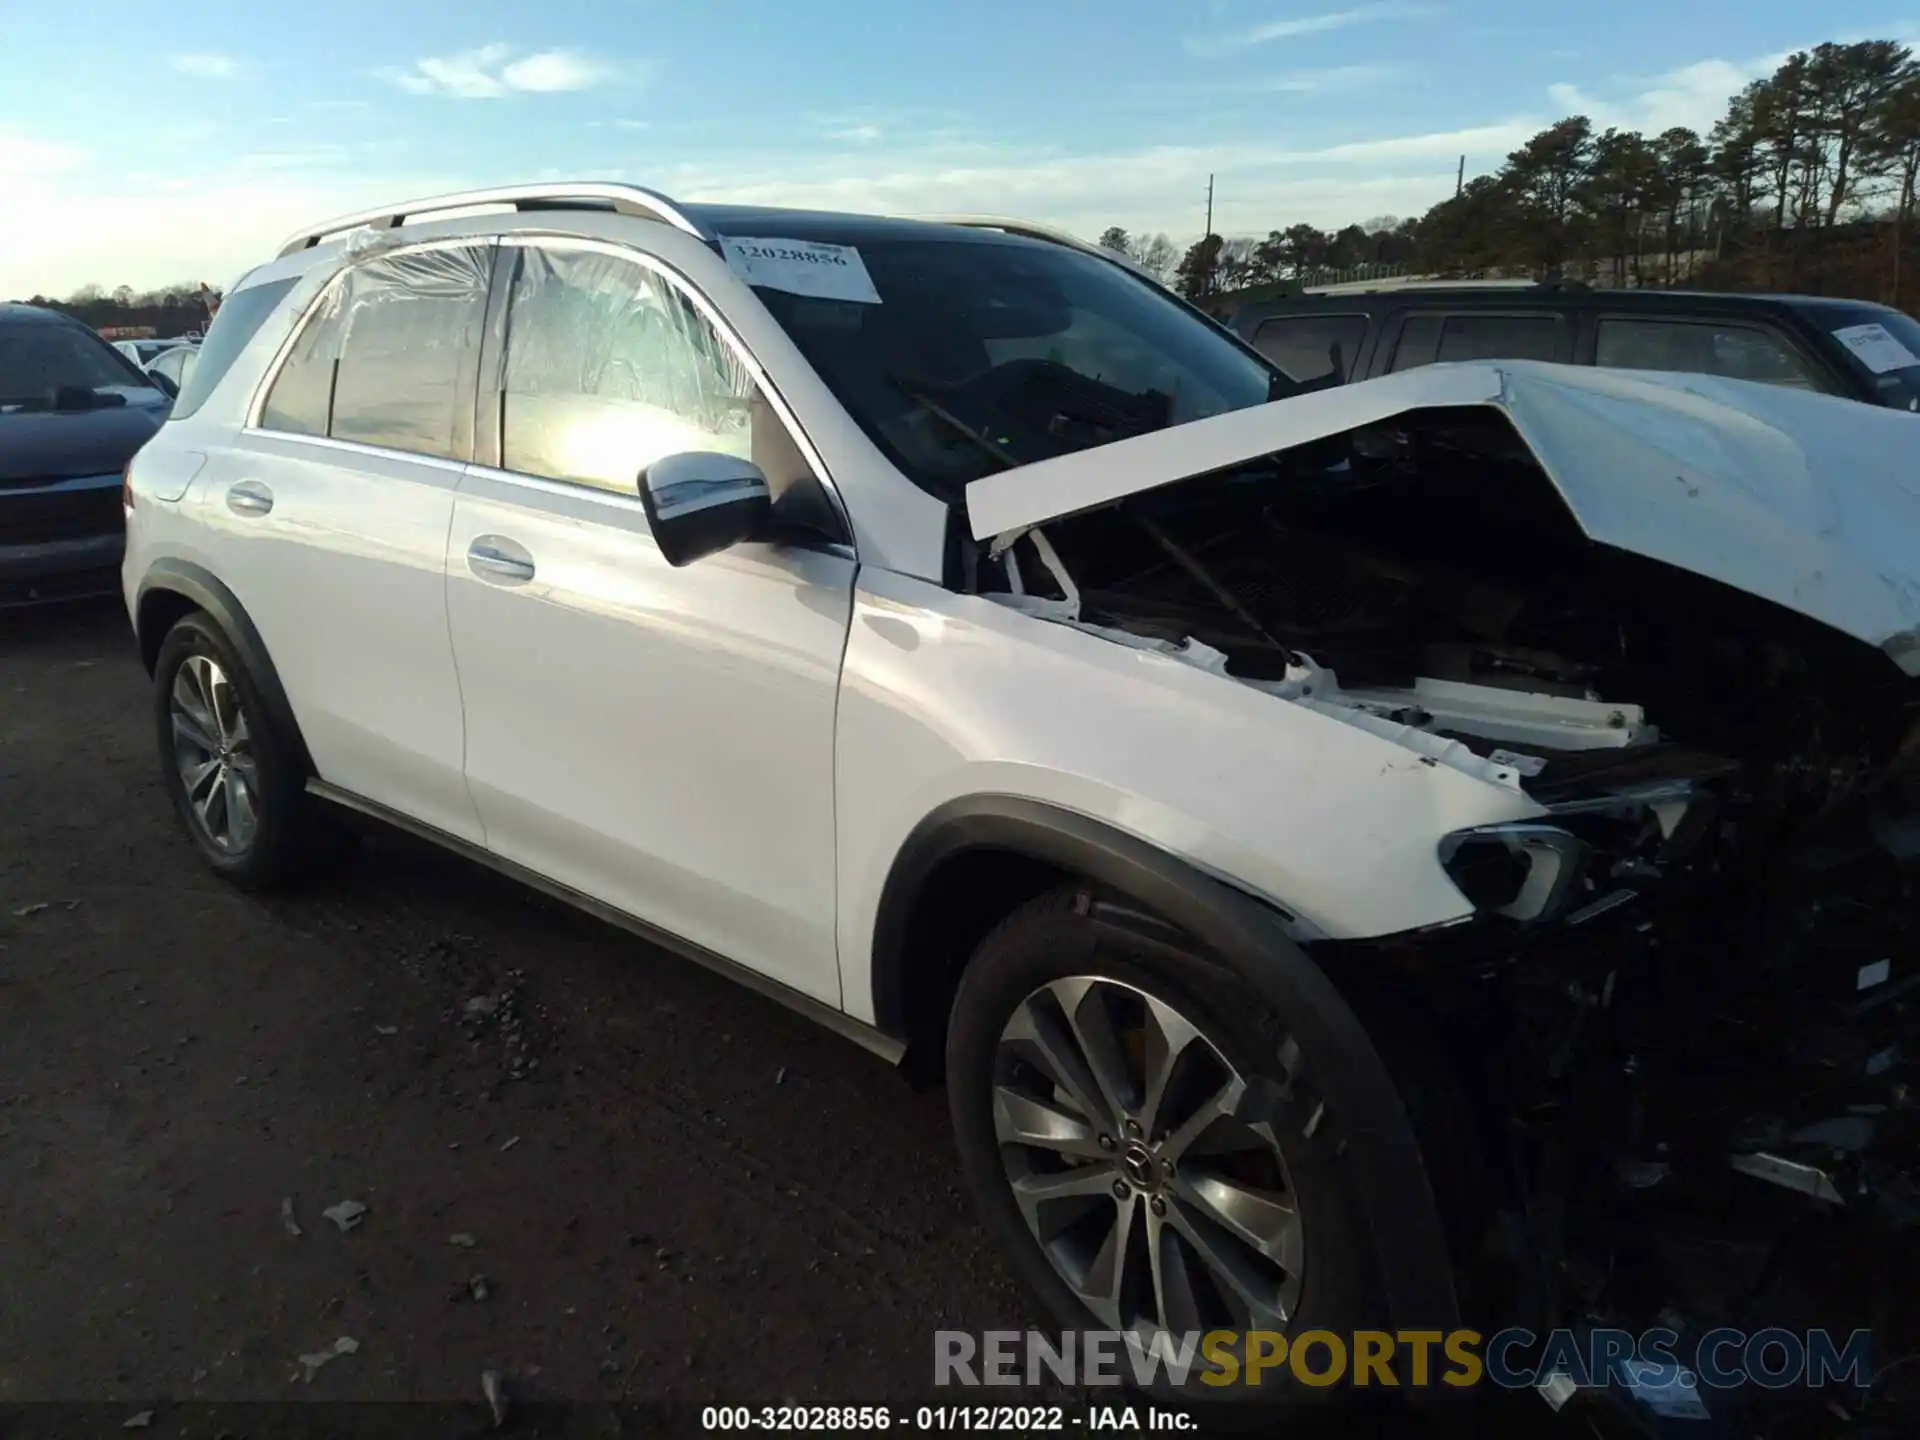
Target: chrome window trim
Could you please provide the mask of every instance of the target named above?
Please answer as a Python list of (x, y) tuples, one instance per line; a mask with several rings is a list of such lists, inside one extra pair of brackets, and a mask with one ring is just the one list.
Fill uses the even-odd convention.
[(586, 497), (604, 501), (617, 508), (645, 516), (645, 507), (638, 494), (637, 483), (634, 494), (628, 495), (620, 491), (583, 482), (556, 480), (551, 478), (476, 463), (463, 467), (465, 471), (478, 478), (557, 497), (574, 499)]
[(248, 425), (242, 428), (241, 437), (250, 439), (261, 438), (307, 445), (381, 458), (412, 462), (447, 471), (457, 476), (465, 474), (472, 467), (466, 462), (441, 456), (354, 441)]
[[(243, 431), (283, 435), (296, 434), (263, 427), (259, 421), (267, 400), (292, 352), (324, 301), (358, 268), (373, 261), (403, 254), (446, 249), (479, 247), (494, 249), (500, 238), (489, 234), (454, 238), (425, 239), (391, 246), (357, 257), (350, 257), (332, 274), (311, 299), (267, 366), (251, 397), (242, 425)], [(382, 453), (414, 455), (418, 452), (388, 450), (383, 447), (364, 447)], [(428, 459), (441, 459), (445, 457), (421, 456)], [(300, 437), (326, 439), (333, 437)]]
[[(461, 467), (469, 476), (493, 483), (568, 499), (587, 498), (645, 518), (645, 506), (636, 493), (630, 496), (618, 491), (572, 481), (562, 481), (476, 463)], [(849, 561), (858, 560), (853, 546), (843, 542), (826, 542), (818, 548), (824, 552)]]
[[(726, 317), (689, 277), (658, 256), (629, 245), (557, 233), (523, 232), (498, 236), (498, 243), (506, 247), (583, 250), (636, 264), (656, 274), (680, 294), (700, 313), (753, 377), (812, 470), (849, 537), (856, 533), (848, 510), (819, 451), (790, 403)], [(560, 493), (618, 494), (580, 482), (552, 480), (548, 477), (521, 476), (521, 472), (501, 471), (497, 473), (565, 487)], [(474, 467), (492, 472), (493, 467)]]

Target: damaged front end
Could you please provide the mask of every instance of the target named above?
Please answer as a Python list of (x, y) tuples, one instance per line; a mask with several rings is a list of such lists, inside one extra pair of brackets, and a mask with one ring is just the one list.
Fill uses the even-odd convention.
[[(1489, 1177), (1470, 1225), (1501, 1293), (1491, 1306), (1539, 1330), (1580, 1323), (1699, 1332), (1718, 1326), (1873, 1328), (1883, 1370), (1914, 1327), (1911, 1230), (1920, 1220), (1920, 1115), (1912, 1095), (1920, 1043), (1920, 974), (1911, 943), (1920, 914), (1920, 686), (1881, 647), (1715, 578), (1593, 539), (1510, 418), (1495, 407), (1421, 409), (1001, 535), (976, 555), (975, 589), (1047, 619), (1165, 653), (1522, 789), (1544, 814), (1446, 836), (1436, 857), (1475, 909), (1469, 923), (1320, 950), (1335, 979), (1415, 1010), (1470, 1105)], [(1761, 1397), (1776, 1418), (1799, 1404), (1813, 1421), (1868, 1426), (1903, 1381), (1858, 1390)], [(1709, 1410), (1753, 1399), (1704, 1396)]]

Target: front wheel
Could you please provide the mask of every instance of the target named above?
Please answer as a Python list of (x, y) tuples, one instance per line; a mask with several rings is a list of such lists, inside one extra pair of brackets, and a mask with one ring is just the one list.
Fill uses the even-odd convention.
[(1185, 1338), (1226, 1331), (1238, 1373), (1226, 1383), (1197, 1363), (1185, 1385), (1168, 1388), (1162, 1371), (1145, 1389), (1194, 1402), (1318, 1409), (1355, 1398), (1349, 1386), (1321, 1384), (1327, 1353), (1307, 1357), (1308, 1380), (1282, 1361), (1274, 1338), (1327, 1330), (1344, 1339), (1380, 1321), (1384, 1307), (1344, 1161), (1344, 1119), (1315, 1088), (1313, 1063), (1278, 1016), (1236, 976), (1190, 952), (1090, 914), (1072, 891), (1039, 898), (1010, 916), (981, 946), (963, 976), (949, 1028), (946, 1079), (962, 1163), (984, 1220), (1022, 1278), (1068, 1330), (1126, 1331), (1177, 1354)]

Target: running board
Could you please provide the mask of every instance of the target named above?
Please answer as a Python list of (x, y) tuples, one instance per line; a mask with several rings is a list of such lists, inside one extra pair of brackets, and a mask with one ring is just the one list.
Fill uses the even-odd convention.
[(306, 791), (315, 798), (394, 828), (480, 865), (654, 945), (700, 965), (785, 1006), (865, 1048), (887, 1062), (897, 1066), (906, 1052), (904, 1043), (812, 997), (752, 969), (452, 835), (316, 778), (307, 780)]

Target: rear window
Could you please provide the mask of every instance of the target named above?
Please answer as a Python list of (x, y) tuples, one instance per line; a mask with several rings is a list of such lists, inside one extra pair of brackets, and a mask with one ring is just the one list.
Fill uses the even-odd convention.
[(1315, 381), (1335, 373), (1334, 353), (1338, 351), (1338, 370), (1343, 381), (1350, 377), (1367, 329), (1367, 317), (1362, 314), (1313, 314), (1274, 317), (1260, 324), (1252, 339), (1256, 348), (1298, 384)]
[(1524, 314), (1420, 313), (1406, 320), (1397, 344), (1391, 368), (1398, 371), (1433, 363), (1496, 359), (1554, 361), (1560, 356), (1562, 321), (1558, 315), (1541, 313)]
[(224, 299), (191, 367), (187, 368), (179, 395), (173, 403), (171, 418), (181, 420), (196, 412), (267, 318), (296, 283), (298, 276), (241, 289)]
[(471, 390), (489, 289), (492, 249), (485, 244), (428, 247), (380, 256), (342, 274), (308, 320), (273, 385), (261, 417), (262, 427), (299, 434), (319, 435), (418, 454), (464, 459), (471, 443), (473, 405)]

